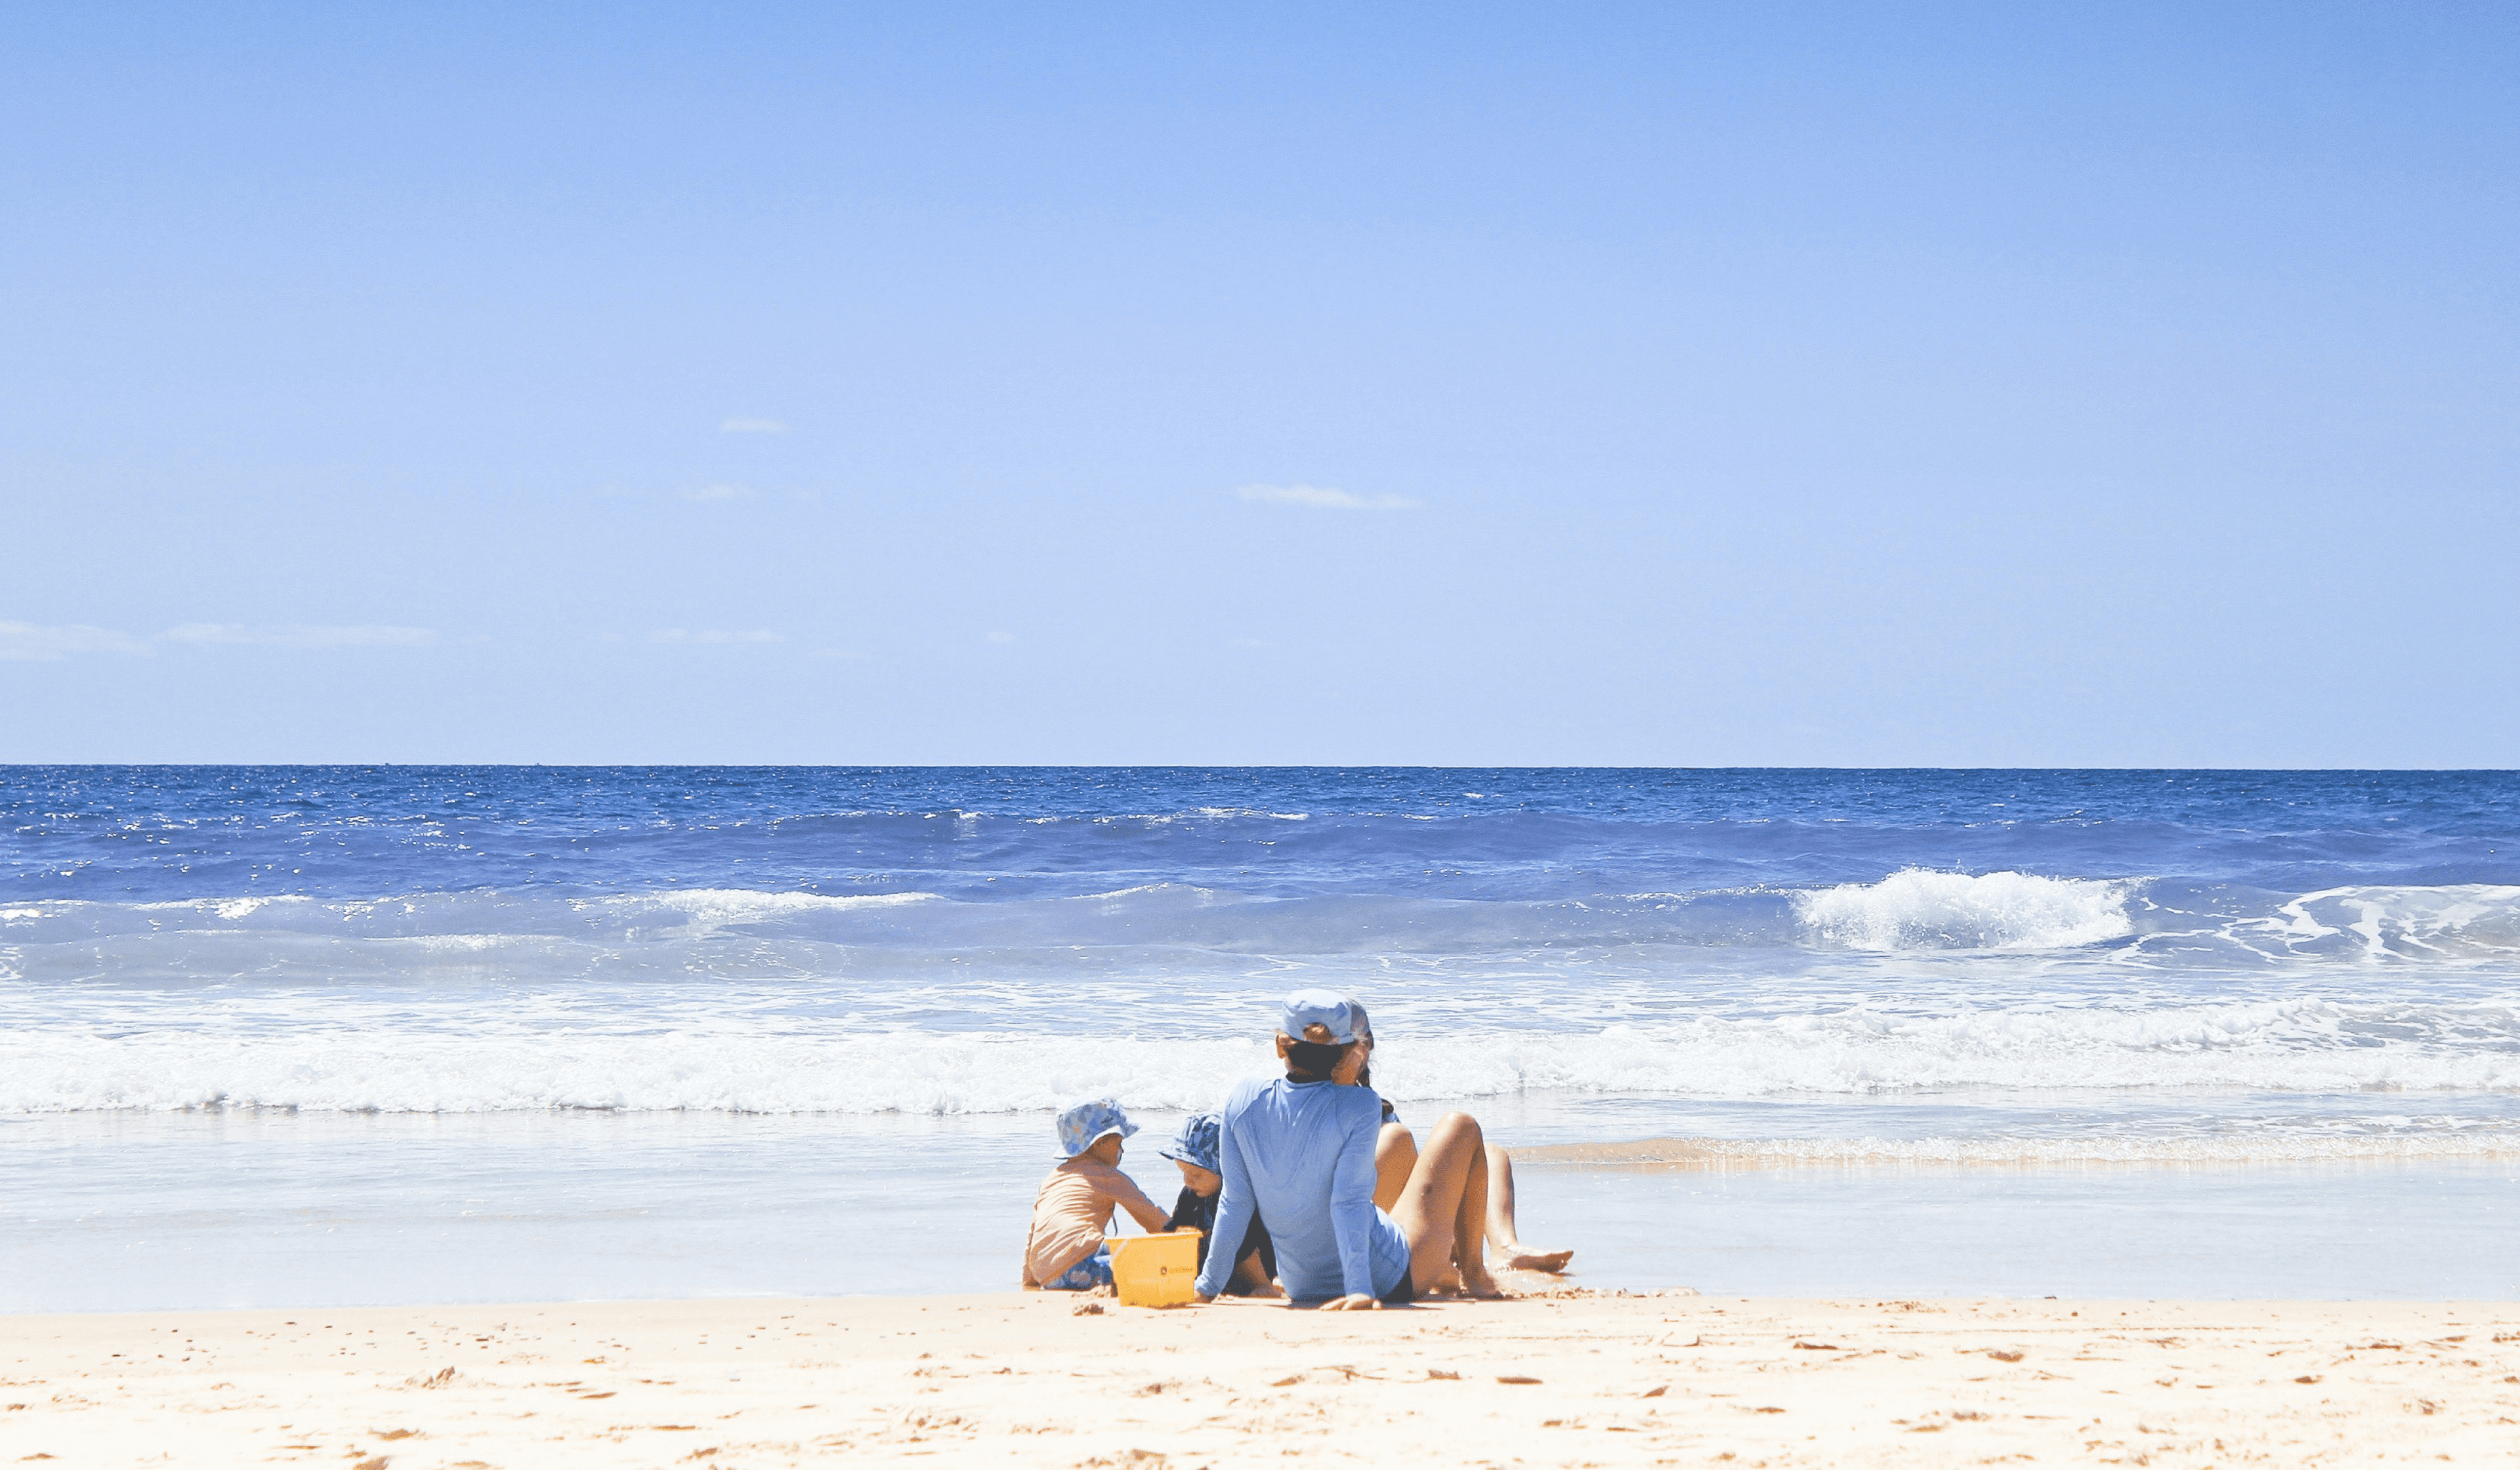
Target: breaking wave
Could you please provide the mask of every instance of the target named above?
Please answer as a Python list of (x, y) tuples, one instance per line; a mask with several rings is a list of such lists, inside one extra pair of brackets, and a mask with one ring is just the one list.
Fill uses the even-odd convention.
[(1817, 943), (1847, 948), (1891, 951), (1921, 949), (2053, 949), (2092, 945), (2126, 937), (2135, 931), (2125, 906), (2138, 885), (2135, 881), (2059, 878), (2005, 871), (1976, 875), (1910, 868), (1875, 883), (1840, 885), (1795, 896), (1795, 911)]

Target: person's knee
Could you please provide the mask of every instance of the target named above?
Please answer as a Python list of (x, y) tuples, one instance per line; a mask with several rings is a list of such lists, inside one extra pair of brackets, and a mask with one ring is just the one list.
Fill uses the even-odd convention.
[(1483, 1143), (1483, 1133), (1476, 1119), (1468, 1113), (1457, 1111), (1445, 1115), (1437, 1124), (1437, 1133), (1448, 1139), (1465, 1139), (1474, 1143)]

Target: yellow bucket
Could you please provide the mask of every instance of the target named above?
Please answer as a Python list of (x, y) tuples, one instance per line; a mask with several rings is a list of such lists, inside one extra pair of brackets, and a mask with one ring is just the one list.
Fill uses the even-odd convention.
[(1112, 1271), (1119, 1301), (1125, 1305), (1161, 1308), (1192, 1304), (1195, 1298), (1194, 1281), (1198, 1266), (1196, 1244), (1201, 1232), (1193, 1227), (1167, 1233), (1109, 1238)]

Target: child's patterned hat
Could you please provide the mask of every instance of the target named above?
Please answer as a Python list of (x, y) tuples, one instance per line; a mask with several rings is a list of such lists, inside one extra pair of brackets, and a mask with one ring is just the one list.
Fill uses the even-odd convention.
[(1221, 1173), (1221, 1115), (1217, 1113), (1194, 1114), (1184, 1121), (1171, 1143), (1159, 1151), (1161, 1156), (1192, 1164), (1214, 1173)]
[(1064, 1156), (1073, 1159), (1104, 1136), (1116, 1133), (1125, 1138), (1139, 1131), (1138, 1126), (1130, 1123), (1114, 1098), (1104, 1097), (1077, 1104), (1062, 1111), (1058, 1117), (1058, 1131)]

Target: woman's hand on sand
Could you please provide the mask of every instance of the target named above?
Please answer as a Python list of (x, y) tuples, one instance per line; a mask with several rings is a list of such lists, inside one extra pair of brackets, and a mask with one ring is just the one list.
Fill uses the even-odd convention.
[(1349, 1294), (1325, 1303), (1320, 1310), (1327, 1312), (1343, 1311), (1364, 1311), (1380, 1310), (1383, 1304), (1375, 1297), (1364, 1294)]

